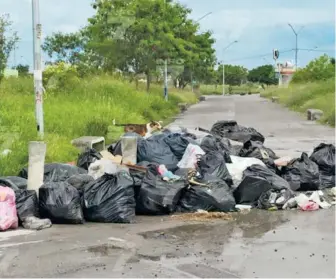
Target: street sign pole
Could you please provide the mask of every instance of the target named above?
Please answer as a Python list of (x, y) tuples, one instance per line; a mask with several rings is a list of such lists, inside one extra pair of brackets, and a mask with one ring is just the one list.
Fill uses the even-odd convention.
[(32, 0), (32, 8), (33, 30), (33, 34), (34, 56), (34, 82), (35, 104), (35, 114), (37, 126), (37, 131), (42, 139), (44, 135), (44, 130), (43, 107), (43, 93), (42, 74), (42, 70), (41, 47), (41, 37), (42, 33), (40, 21), (39, 0)]

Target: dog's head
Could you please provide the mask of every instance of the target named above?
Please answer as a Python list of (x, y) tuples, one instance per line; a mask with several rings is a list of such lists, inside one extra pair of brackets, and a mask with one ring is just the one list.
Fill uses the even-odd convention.
[(162, 128), (162, 121), (150, 121), (149, 126), (150, 127), (152, 131), (157, 130), (162, 130), (163, 126)]

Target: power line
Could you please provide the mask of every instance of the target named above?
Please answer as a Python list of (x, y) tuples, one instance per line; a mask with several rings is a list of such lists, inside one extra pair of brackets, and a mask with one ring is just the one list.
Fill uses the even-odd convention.
[[(267, 52), (269, 53), (263, 54), (252, 56), (241, 58), (234, 59), (226, 61), (225, 62), (239, 61), (244, 60), (252, 59), (256, 58), (260, 58), (264, 57), (268, 55), (271, 55), (271, 52)], [(291, 50), (287, 50), (279, 51), (281, 53), (279, 54), (284, 53), (285, 53), (293, 51), (295, 49), (289, 49)]]
[(310, 51), (321, 52), (330, 52), (334, 50), (325, 50), (311, 49), (297, 49), (300, 50)]

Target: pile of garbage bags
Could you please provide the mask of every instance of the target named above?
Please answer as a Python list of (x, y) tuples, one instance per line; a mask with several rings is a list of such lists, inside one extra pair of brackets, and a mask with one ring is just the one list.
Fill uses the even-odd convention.
[[(78, 155), (77, 165), (54, 163), (44, 165), (44, 182), (38, 193), (27, 189), (27, 168), (22, 169), (17, 176), (0, 177), (0, 230), (15, 228), (21, 223), (24, 227), (39, 229), (51, 226), (51, 223), (72, 224), (82, 224), (86, 221), (113, 223), (133, 223), (136, 215), (164, 215), (176, 212), (195, 212), (201, 210), (227, 212), (238, 211), (240, 205), (269, 210), (277, 210), (291, 208), (298, 208), (302, 210), (315, 210), (319, 208), (328, 208), (329, 204), (320, 190), (335, 189), (335, 145), (322, 143), (314, 149), (311, 155), (304, 153), (298, 158), (285, 161), (278, 157), (272, 149), (265, 147), (265, 137), (254, 129), (241, 126), (235, 121), (217, 121), (209, 131), (203, 129), (191, 130), (180, 128), (169, 128), (146, 139), (134, 133), (127, 133), (127, 136), (135, 136), (137, 165), (123, 165), (90, 148)], [(122, 145), (120, 141), (108, 148), (109, 157), (122, 156)]]

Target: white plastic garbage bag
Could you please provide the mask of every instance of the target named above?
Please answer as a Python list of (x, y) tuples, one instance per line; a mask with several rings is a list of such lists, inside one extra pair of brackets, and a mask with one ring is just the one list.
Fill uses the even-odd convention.
[(186, 149), (184, 154), (181, 160), (178, 164), (177, 166), (180, 168), (195, 168), (197, 161), (197, 155), (203, 155), (206, 153), (197, 145), (189, 144)]
[(256, 158), (242, 157), (234, 156), (230, 156), (232, 163), (227, 163), (226, 166), (232, 178), (233, 182), (233, 187), (237, 187), (240, 183), (242, 180), (243, 173), (248, 167), (256, 164), (259, 165), (266, 167), (264, 163), (260, 160)]
[(120, 171), (122, 170), (126, 170), (128, 169), (119, 165), (118, 165), (111, 160), (107, 159), (102, 159), (98, 160), (94, 161), (96, 162), (91, 163), (88, 170), (88, 174), (92, 176), (94, 179), (98, 179), (100, 177), (104, 175), (104, 173), (111, 174), (115, 174)]

